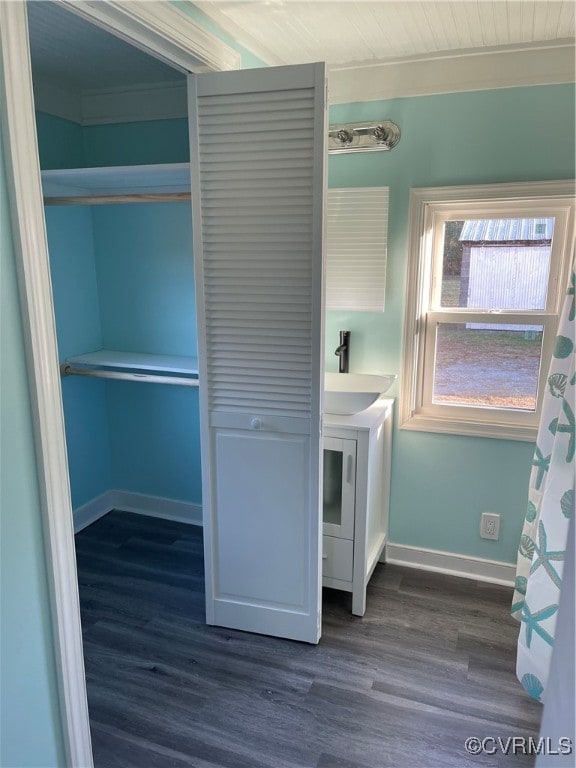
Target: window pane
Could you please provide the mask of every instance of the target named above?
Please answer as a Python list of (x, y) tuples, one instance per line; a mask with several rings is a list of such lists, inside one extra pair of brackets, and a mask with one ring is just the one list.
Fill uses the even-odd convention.
[(339, 451), (324, 449), (323, 456), (324, 467), (323, 472), (323, 522), (338, 525), (342, 525), (342, 496), (343, 474), (343, 453)]
[(436, 333), (436, 354), (433, 391), (433, 402), (437, 404), (479, 407), (485, 406), (534, 411), (536, 405), (543, 333), (543, 327), (530, 325), (492, 325), (476, 323), (438, 323)]
[(446, 221), (444, 228), (444, 243), (442, 272), (441, 307), (466, 307), (480, 309), (498, 309), (541, 310), (545, 309), (550, 266), (550, 257), (554, 223), (554, 218), (528, 218), (524, 219), (479, 219)]

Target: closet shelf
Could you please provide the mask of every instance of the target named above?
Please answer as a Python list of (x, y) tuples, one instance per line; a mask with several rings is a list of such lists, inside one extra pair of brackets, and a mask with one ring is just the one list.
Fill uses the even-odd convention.
[(103, 349), (97, 351), (68, 357), (60, 367), (63, 376), (73, 375), (92, 376), (96, 377), (190, 386), (198, 386), (198, 360), (194, 357), (121, 352)]
[(41, 172), (44, 201), (46, 205), (103, 204), (119, 202), (152, 202), (190, 199), (190, 167), (188, 163), (172, 164), (47, 170)]

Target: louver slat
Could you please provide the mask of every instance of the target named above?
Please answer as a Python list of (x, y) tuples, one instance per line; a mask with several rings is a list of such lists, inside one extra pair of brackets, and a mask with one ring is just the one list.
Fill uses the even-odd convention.
[(204, 294), (206, 323), (208, 407), (212, 411), (310, 418), (312, 337), (310, 270), (313, 226), (312, 217), (313, 146), (314, 100), (311, 91), (304, 90), (255, 95), (251, 98), (222, 95), (198, 96), (198, 132), (201, 151), (200, 176), (202, 199)]
[(384, 310), (386, 266), (388, 203), (389, 189), (385, 187), (373, 188), (349, 188), (328, 190), (327, 201), (327, 227), (326, 308), (369, 311), (380, 311)]

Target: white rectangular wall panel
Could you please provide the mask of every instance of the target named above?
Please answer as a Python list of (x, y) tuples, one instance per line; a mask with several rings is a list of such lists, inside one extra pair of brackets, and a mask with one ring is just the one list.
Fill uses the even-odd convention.
[(385, 289), (387, 246), (388, 205), (389, 187), (370, 188), (335, 188), (327, 191), (327, 228), (326, 309), (361, 311), (383, 311), (385, 302)]
[(207, 617), (208, 623), (314, 642), (320, 637), (320, 428), (323, 349), (323, 206), (325, 182), (325, 77), (323, 64), (201, 75), (190, 78), (191, 165), (193, 190), (200, 192), (193, 201), (199, 340)]

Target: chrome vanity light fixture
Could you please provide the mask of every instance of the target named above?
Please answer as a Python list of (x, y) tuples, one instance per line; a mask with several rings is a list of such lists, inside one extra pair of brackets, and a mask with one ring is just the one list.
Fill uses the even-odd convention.
[(400, 141), (400, 129), (395, 123), (386, 120), (381, 122), (341, 124), (329, 126), (329, 132), (328, 149), (329, 153), (346, 153), (358, 151), (390, 150)]

